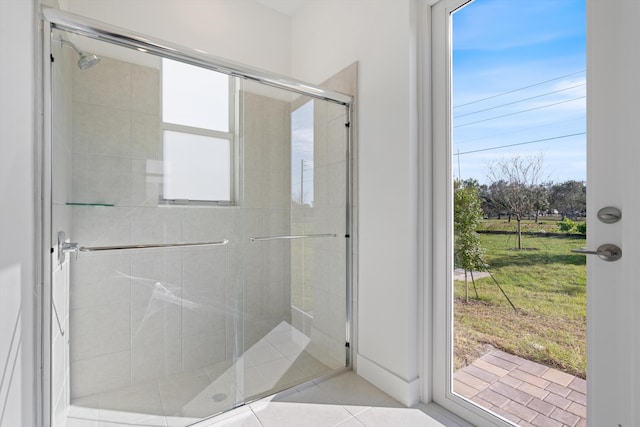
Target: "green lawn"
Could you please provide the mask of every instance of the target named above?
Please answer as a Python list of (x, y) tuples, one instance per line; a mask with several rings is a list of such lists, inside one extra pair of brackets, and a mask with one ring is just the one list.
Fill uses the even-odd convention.
[(570, 253), (571, 249), (585, 246), (585, 237), (571, 236), (523, 236), (523, 251), (514, 250), (516, 236), (505, 234), (481, 234), (480, 238), (485, 251), (490, 270), (519, 311), (515, 313), (491, 278), (476, 279), (477, 289), (480, 299), (476, 301), (473, 289), (470, 283), (470, 303), (464, 303), (464, 281), (455, 281), (454, 327), (455, 335), (455, 367), (459, 368), (469, 363), (483, 351), (483, 345), (488, 344), (513, 354), (557, 368), (566, 372), (586, 378), (586, 261), (584, 256)]
[[(521, 226), (522, 232), (529, 233), (562, 233), (558, 225), (560, 221), (560, 217), (540, 217), (537, 223), (533, 220), (525, 219), (521, 220)], [(515, 232), (516, 228), (516, 223), (515, 219), (510, 222), (506, 217), (500, 219), (486, 219), (481, 222), (478, 231), (502, 231)], [(584, 220), (575, 222), (579, 224), (584, 224)]]

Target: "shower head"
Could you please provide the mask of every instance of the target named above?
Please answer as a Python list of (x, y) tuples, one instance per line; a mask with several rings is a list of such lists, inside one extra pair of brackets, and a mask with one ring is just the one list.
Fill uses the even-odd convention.
[(77, 61), (77, 65), (81, 70), (85, 70), (90, 68), (96, 65), (100, 62), (100, 58), (93, 54), (87, 53), (79, 49), (76, 45), (69, 41), (64, 39), (59, 39), (64, 46), (65, 44), (70, 46), (77, 52), (79, 56), (79, 60)]
[(90, 68), (96, 65), (100, 62), (100, 58), (99, 58), (94, 54), (90, 54), (83, 52), (79, 53), (80, 57), (77, 63), (78, 67), (82, 70), (85, 70)]

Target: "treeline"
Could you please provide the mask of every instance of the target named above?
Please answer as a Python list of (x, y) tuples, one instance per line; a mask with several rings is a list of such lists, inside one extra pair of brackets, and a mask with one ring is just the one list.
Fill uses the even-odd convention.
[[(502, 179), (495, 181), (488, 185), (484, 184), (480, 185), (475, 179), (463, 180), (461, 187), (466, 188), (471, 187), (477, 189), (483, 214), (487, 218), (499, 218), (516, 216), (537, 220), (542, 215), (559, 215), (562, 220), (568, 219), (577, 220), (586, 216), (586, 185), (584, 181), (569, 180), (561, 183), (550, 182), (536, 185), (524, 185), (520, 183), (510, 183)], [(513, 212), (515, 206), (518, 212)]]

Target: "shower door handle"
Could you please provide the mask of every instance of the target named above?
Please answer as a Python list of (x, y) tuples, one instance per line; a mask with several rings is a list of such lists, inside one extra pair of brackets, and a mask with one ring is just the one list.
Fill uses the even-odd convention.
[(222, 246), (227, 244), (230, 241), (226, 239), (219, 241), (204, 242), (184, 243), (162, 244), (151, 244), (129, 245), (90, 247), (79, 246), (79, 244), (74, 242), (66, 242), (66, 236), (64, 231), (58, 231), (58, 258), (59, 264), (64, 263), (67, 253), (90, 252), (112, 251), (142, 249), (166, 248), (197, 247)]
[(321, 234), (299, 235), (281, 235), (271, 236), (251, 237), (248, 239), (252, 242), (259, 241), (282, 240), (304, 239), (311, 238), (325, 238), (336, 237), (336, 233), (328, 233), (326, 234)]
[(59, 231), (57, 237), (58, 237), (57, 248), (58, 249), (57, 254), (58, 260), (58, 264), (61, 265), (65, 262), (67, 253), (76, 253), (79, 251), (79, 247), (77, 243), (69, 242), (66, 241), (66, 235), (64, 231)]
[(192, 247), (197, 247), (220, 246), (226, 245), (229, 241), (225, 239), (221, 241), (205, 242), (184, 243), (164, 244), (151, 244), (129, 245), (110, 246), (94, 247), (86, 247), (82, 246), (78, 248), (78, 252), (91, 252), (110, 251), (125, 250), (144, 249), (167, 248)]
[(81, 250), (77, 243), (64, 241), (60, 244), (59, 248), (60, 246), (59, 252), (63, 254), (70, 253), (76, 253)]

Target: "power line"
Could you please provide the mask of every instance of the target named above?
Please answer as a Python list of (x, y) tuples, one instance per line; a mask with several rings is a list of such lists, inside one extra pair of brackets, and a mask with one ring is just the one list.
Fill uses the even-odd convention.
[(580, 70), (582, 71), (575, 72), (565, 75), (561, 76), (541, 82), (526, 86), (504, 92), (494, 95), (472, 101), (454, 106), (453, 109), (473, 104), (479, 102), (491, 99), (509, 94), (533, 87), (541, 85), (558, 80), (578, 74), (585, 72), (587, 70)]
[(581, 132), (577, 133), (559, 136), (536, 140), (518, 143), (511, 144), (500, 146), (492, 147), (481, 149), (455, 153), (452, 155), (459, 156), (467, 154), (489, 151), (505, 148), (530, 144), (566, 138), (583, 135), (587, 132)]
[(584, 121), (584, 117), (574, 118), (575, 119), (545, 122), (543, 125), (538, 125), (520, 128), (513, 130), (513, 129), (506, 132), (492, 133), (478, 137), (469, 139), (465, 139), (460, 141), (456, 141), (455, 144), (457, 145), (469, 143), (486, 140), (492, 140), (498, 137), (526, 132), (534, 129), (539, 130), (544, 127), (556, 125), (560, 124), (564, 124), (577, 121)]
[(460, 125), (453, 126), (453, 128), (457, 128), (471, 125), (488, 121), (506, 117), (514, 115), (532, 111), (550, 107), (582, 99), (586, 98), (586, 95), (581, 97), (573, 98), (568, 100), (562, 101), (555, 103), (544, 105), (545, 106), (536, 107), (519, 111), (489, 118), (472, 122), (465, 123)]
[(495, 109), (502, 107), (516, 104), (522, 102), (542, 97), (549, 95), (554, 94), (573, 89), (586, 85), (584, 84), (585, 83), (573, 86), (542, 94), (522, 99), (504, 104), (499, 105), (468, 113), (453, 116), (454, 119), (471, 115)]

